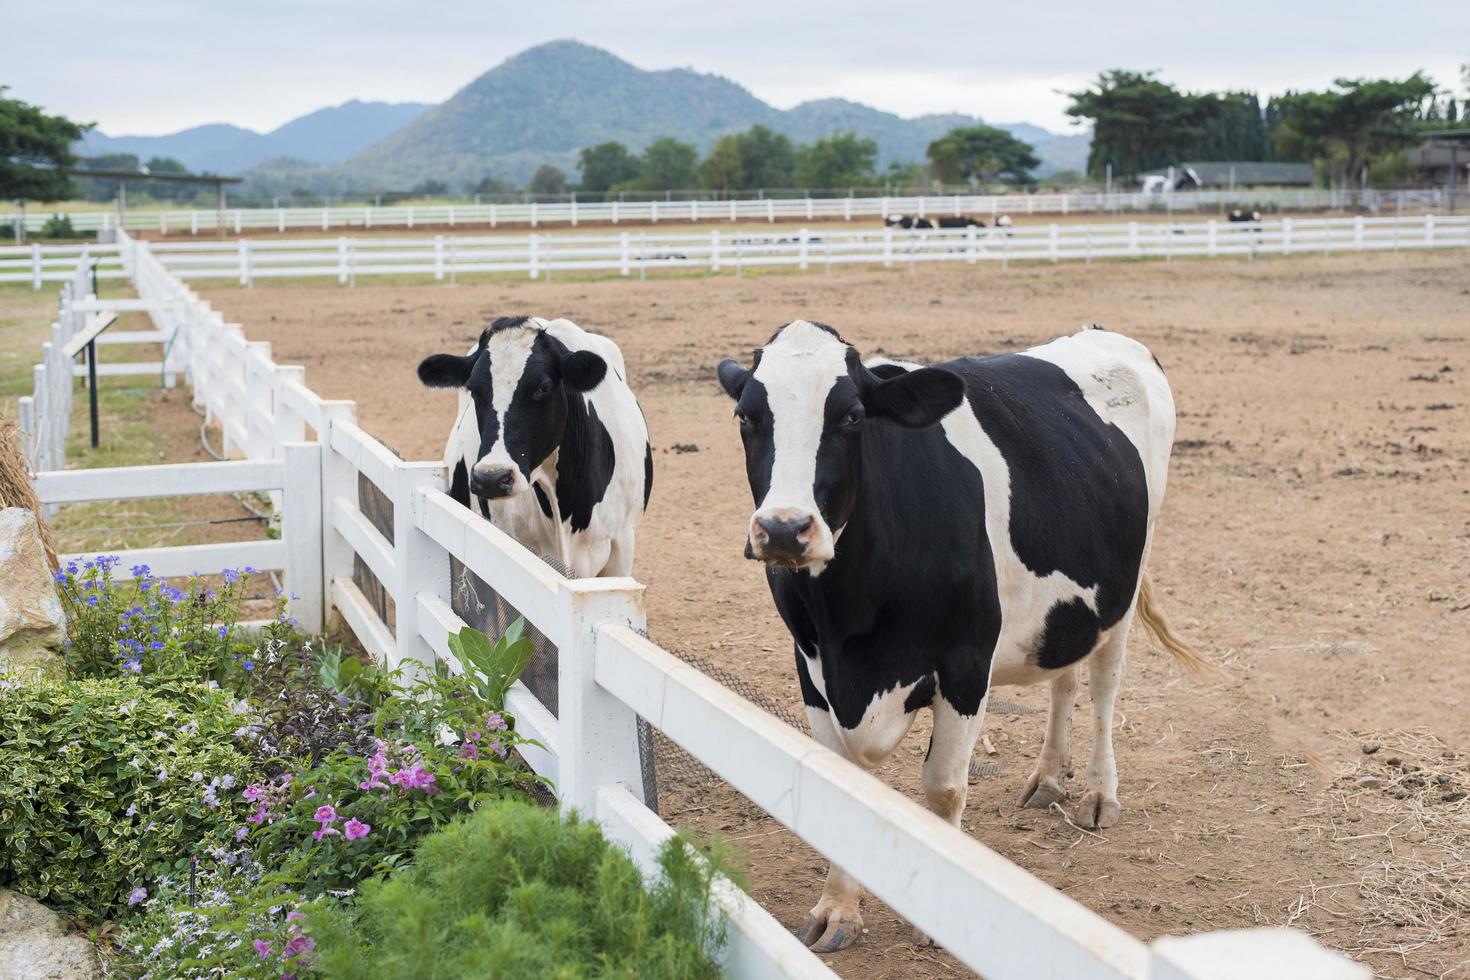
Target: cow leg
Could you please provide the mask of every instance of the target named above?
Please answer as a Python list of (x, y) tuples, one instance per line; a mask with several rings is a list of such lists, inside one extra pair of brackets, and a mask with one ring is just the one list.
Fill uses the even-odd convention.
[[(933, 812), (959, 829), (967, 797), (970, 761), (983, 726), (988, 695), (980, 701), (978, 710), (972, 715), (961, 715), (942, 694), (936, 696), (932, 706), (933, 726), (929, 748), (923, 768), (922, 781), (927, 803)], [(932, 940), (916, 926), (912, 932), (915, 943), (922, 946), (932, 945)]]
[(602, 577), (632, 576), (634, 550), (632, 536), (628, 534), (627, 541), (620, 537), (612, 539), (610, 552), (605, 565), (601, 573)]
[[(798, 939), (816, 953), (829, 953), (851, 946), (861, 934), (863, 922), (860, 910), (862, 887), (859, 881), (832, 863), (821, 896), (802, 925), (794, 932)], [(819, 743), (855, 763), (860, 764), (847, 750), (828, 711), (808, 705), (807, 713), (814, 737)]]
[(1116, 825), (1120, 818), (1121, 808), (1117, 798), (1117, 776), (1112, 737), (1114, 705), (1124, 668), (1130, 621), (1126, 620), (1117, 626), (1104, 645), (1089, 657), (1090, 677), (1089, 681), (1094, 720), (1094, 739), (1086, 777), (1086, 789), (1076, 812), (1076, 823), (1085, 828), (1106, 828)]
[(1069, 666), (1060, 670), (1051, 681), (1051, 693), (1046, 734), (1037, 764), (1018, 801), (1020, 807), (1045, 809), (1066, 799), (1066, 792), (1063, 783), (1070, 767), (1072, 718), (1075, 705), (1077, 674), (1075, 666)]

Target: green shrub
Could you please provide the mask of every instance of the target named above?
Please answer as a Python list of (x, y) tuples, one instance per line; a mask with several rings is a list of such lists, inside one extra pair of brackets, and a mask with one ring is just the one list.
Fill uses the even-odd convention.
[(58, 213), (54, 213), (43, 225), (39, 232), (37, 237), (48, 238), (72, 239), (80, 237), (71, 222), (69, 216)]
[(308, 935), (315, 940), (314, 967), (322, 976), (368, 980), (378, 978), (584, 977), (693, 978), (718, 976), (712, 957), (723, 939), (720, 920), (708, 914), (715, 863), (699, 860), (681, 838), (670, 842), (661, 854), (664, 878), (649, 890), (629, 857), (604, 839), (598, 827), (523, 802), (503, 801), (490, 804), (422, 841), (412, 866), (364, 885), (353, 908), (317, 903), (307, 911)]
[(11, 887), (71, 914), (101, 918), (126, 909), (128, 900), (160, 874), (187, 872), (191, 858), (231, 845), (249, 810), (237, 791), (257, 775), (259, 767), (242, 748), (250, 722), (247, 705), (205, 685), (179, 685), (168, 694), (145, 687), (134, 677), (103, 680), (47, 681), (0, 687), (0, 871), (0, 886)]
[[(68, 619), (69, 641), (66, 651), (66, 667), (72, 677), (113, 677), (129, 672), (153, 681), (212, 681), (239, 689), (255, 667), (250, 657), (257, 641), (236, 627), (241, 603), (255, 569), (226, 570), (222, 587), (212, 588), (193, 577), (183, 590), (152, 576), (147, 566), (134, 566), (132, 583), (114, 582), (111, 571), (120, 560), (115, 556), (98, 556), (82, 563), (70, 562), (55, 574)], [(290, 621), (281, 610), (274, 627), (283, 633)]]

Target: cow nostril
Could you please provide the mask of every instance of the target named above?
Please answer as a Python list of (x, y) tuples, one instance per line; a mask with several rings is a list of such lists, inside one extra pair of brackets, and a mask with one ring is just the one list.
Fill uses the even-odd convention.
[(473, 487), (477, 494), (490, 497), (506, 496), (513, 491), (515, 483), (515, 473), (513, 469), (502, 468), (486, 473), (477, 473), (472, 481)]

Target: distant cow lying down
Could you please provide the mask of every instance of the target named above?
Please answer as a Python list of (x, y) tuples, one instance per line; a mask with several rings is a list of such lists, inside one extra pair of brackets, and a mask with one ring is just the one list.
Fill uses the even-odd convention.
[(907, 229), (916, 229), (986, 227), (985, 222), (970, 216), (921, 217), (909, 215), (885, 217), (885, 226)]

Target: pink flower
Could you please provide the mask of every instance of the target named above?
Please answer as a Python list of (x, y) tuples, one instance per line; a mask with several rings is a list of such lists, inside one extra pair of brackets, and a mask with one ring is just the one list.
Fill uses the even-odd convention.
[(255, 813), (246, 819), (250, 822), (259, 825), (266, 819), (268, 811), (265, 805), (262, 803)]
[(436, 777), (426, 771), (421, 763), (415, 763), (412, 768), (400, 770), (390, 778), (393, 783), (405, 789), (422, 789), (427, 793), (439, 792), (436, 783)]
[(508, 726), (501, 714), (497, 713), (492, 713), (485, 721), (484, 726), (487, 730), (494, 731), (503, 731), (508, 730)]
[(252, 802), (258, 801), (261, 797), (265, 788), (257, 784), (254, 784), (247, 787), (242, 793), (242, 798), (247, 801)]
[(505, 758), (508, 754), (506, 749), (498, 738), (489, 744), (490, 750), (500, 757)]
[(312, 833), (313, 839), (320, 841), (324, 836), (337, 835), (340, 832), (324, 823), (320, 828)]
[(314, 818), (318, 823), (329, 823), (334, 822), (337, 818), (337, 813), (331, 805), (323, 805), (316, 810)]
[[(479, 755), (477, 746), (471, 741), (467, 741), (461, 744), (459, 755), (460, 758), (469, 759), (478, 759)], [(472, 733), (472, 738), (475, 737)]]
[(359, 821), (355, 818), (351, 818), (344, 824), (345, 837), (348, 841), (359, 839), (368, 835), (371, 830), (371, 825)]
[(311, 937), (304, 935), (296, 935), (287, 942), (283, 952), (285, 958), (290, 959), (300, 954), (312, 951), (315, 945), (314, 941)]
[(272, 944), (267, 941), (258, 939), (253, 941), (253, 945), (260, 959), (265, 959), (269, 957), (272, 951)]

